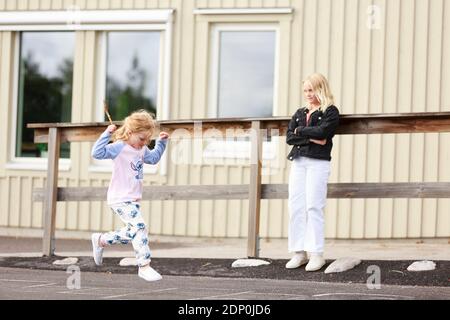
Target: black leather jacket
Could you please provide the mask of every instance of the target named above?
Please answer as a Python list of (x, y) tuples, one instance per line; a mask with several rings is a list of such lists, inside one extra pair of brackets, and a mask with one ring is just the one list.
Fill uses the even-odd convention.
[[(333, 105), (327, 108), (325, 112), (323, 112), (319, 109), (313, 112), (310, 116), (309, 123), (306, 123), (306, 116), (309, 111), (306, 107), (298, 109), (294, 114), (289, 123), (286, 138), (287, 145), (294, 145), (288, 156), (289, 161), (301, 156), (331, 161), (332, 140), (339, 123), (339, 110)], [(316, 139), (318, 140), (327, 139), (327, 143), (323, 146), (309, 141), (309, 139)], [(296, 134), (293, 132), (298, 127)]]

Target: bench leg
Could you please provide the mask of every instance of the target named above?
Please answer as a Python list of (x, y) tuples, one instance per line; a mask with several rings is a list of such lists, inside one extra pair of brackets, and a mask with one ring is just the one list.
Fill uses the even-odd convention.
[(43, 256), (49, 256), (54, 255), (55, 247), (54, 241), (56, 213), (57, 190), (58, 176), (58, 168), (60, 153), (60, 133), (57, 128), (49, 128), (48, 145), (48, 168), (46, 185), (45, 189), (44, 210), (44, 224), (43, 247)]
[(251, 162), (250, 166), (251, 168), (249, 190), (249, 205), (248, 228), (247, 256), (256, 258), (259, 257), (259, 233), (260, 213), (261, 191), (262, 152), (262, 140), (261, 123), (258, 121), (252, 121), (251, 148)]

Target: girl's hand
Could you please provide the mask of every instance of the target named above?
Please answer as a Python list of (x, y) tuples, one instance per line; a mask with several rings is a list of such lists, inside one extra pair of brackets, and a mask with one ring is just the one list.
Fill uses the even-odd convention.
[(324, 145), (326, 144), (327, 140), (325, 139), (322, 140), (310, 139), (310, 142), (312, 142), (323, 146)]
[(107, 131), (110, 133), (114, 133), (112, 132), (116, 131), (117, 128), (116, 125), (112, 124), (113, 125), (109, 125), (107, 128)]
[(159, 135), (159, 138), (165, 140), (163, 139), (167, 139), (169, 138), (169, 134), (167, 132), (161, 131)]

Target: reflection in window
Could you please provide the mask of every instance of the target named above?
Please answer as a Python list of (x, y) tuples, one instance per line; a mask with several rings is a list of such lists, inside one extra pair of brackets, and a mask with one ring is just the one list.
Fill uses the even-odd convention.
[(220, 51), (218, 89), (218, 111), (217, 113), (219, 117), (271, 117), (273, 108), (274, 65), (275, 57), (275, 31), (220, 31)]
[(160, 32), (155, 32), (110, 32), (107, 34), (106, 99), (108, 103), (111, 116), (113, 120), (121, 120), (130, 114), (131, 111), (138, 109), (145, 109), (156, 115), (157, 93), (159, 62), (160, 38)]
[[(75, 38), (73, 32), (23, 32), (20, 36), (20, 57), (17, 124), (16, 145), (16, 157), (46, 157), (47, 144), (34, 144), (34, 137), (33, 130), (25, 128), (28, 123), (38, 123), (71, 122), (71, 114), (73, 62)], [(64, 142), (61, 146), (61, 158), (70, 158), (70, 145)]]

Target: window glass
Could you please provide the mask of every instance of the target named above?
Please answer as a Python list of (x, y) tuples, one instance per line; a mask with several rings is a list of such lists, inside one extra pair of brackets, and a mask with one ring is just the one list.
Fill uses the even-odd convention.
[[(157, 97), (159, 62), (160, 40), (160, 31), (152, 31), (148, 32), (107, 32), (106, 96), (110, 113), (113, 120), (122, 120), (134, 110), (139, 109), (146, 109), (156, 115), (157, 106)], [(105, 115), (105, 121), (108, 121)]]
[(275, 57), (275, 31), (220, 31), (220, 44), (218, 86), (218, 117), (271, 117), (273, 108), (274, 65)]
[[(25, 128), (28, 123), (40, 123), (71, 122), (72, 83), (73, 73), (73, 61), (75, 41), (74, 32), (22, 32), (20, 36), (18, 106), (17, 121), (16, 144), (16, 157), (46, 157), (47, 144), (34, 144), (34, 134), (32, 129)], [(61, 148), (61, 158), (70, 158), (70, 147), (69, 143), (62, 143)]]

